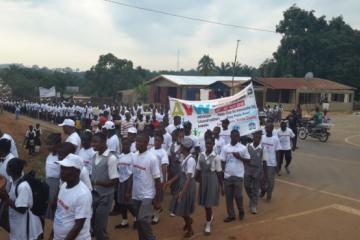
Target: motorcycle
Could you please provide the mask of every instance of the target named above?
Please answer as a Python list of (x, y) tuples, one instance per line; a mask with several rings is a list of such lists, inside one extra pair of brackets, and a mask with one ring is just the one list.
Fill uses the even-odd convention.
[(302, 120), (299, 127), (298, 131), (298, 135), (300, 139), (304, 140), (309, 136), (313, 138), (315, 138), (322, 142), (326, 142), (328, 139), (330, 135), (331, 124), (320, 124), (317, 126), (314, 125), (312, 121), (306, 120)]

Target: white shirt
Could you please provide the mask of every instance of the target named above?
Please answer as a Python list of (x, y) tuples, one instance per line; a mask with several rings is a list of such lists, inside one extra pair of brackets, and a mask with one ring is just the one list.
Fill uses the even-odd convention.
[(187, 174), (191, 174), (191, 177), (193, 177), (195, 176), (196, 168), (196, 161), (192, 155), (193, 154), (189, 154), (182, 162), (181, 165), (181, 169), (183, 173)]
[(75, 154), (78, 154), (80, 150), (81, 146), (81, 140), (77, 132), (74, 132), (70, 135), (69, 135), (65, 141), (66, 142), (72, 143), (72, 144), (76, 146), (76, 150)]
[(120, 154), (120, 142), (118, 137), (115, 133), (114, 135), (107, 139), (107, 147), (109, 151), (113, 152), (117, 155)]
[(137, 152), (134, 159), (133, 168), (133, 181), (132, 198), (136, 200), (150, 199), (154, 199), (156, 192), (154, 179), (160, 178), (160, 173), (158, 165), (158, 161), (154, 155), (154, 154), (149, 151), (145, 151), (147, 152), (141, 153)]
[(0, 139), (9, 139), (11, 142), (11, 147), (10, 151), (14, 157), (18, 157), (19, 156), (18, 153), (15, 141), (13, 139), (9, 134), (3, 133), (3, 135)]
[(262, 135), (261, 144), (261, 145), (263, 148), (263, 160), (267, 162), (267, 166), (277, 167), (276, 155), (276, 151), (281, 150), (281, 147), (280, 142), (277, 136), (267, 137), (266, 135)]
[(131, 145), (130, 150), (130, 151), (134, 153), (138, 150), (136, 148), (136, 144), (134, 141)]
[(162, 145), (162, 147), (165, 151), (169, 151), (168, 150), (170, 147), (172, 143), (172, 136), (168, 133), (167, 132), (163, 135), (164, 141)]
[(73, 228), (76, 219), (82, 219), (86, 218), (84, 225), (76, 239), (79, 240), (91, 240), (90, 229), (90, 224), (92, 213), (92, 197), (91, 193), (84, 183), (80, 181), (77, 185), (69, 189), (65, 187), (68, 185), (65, 182), (61, 187), (58, 196), (57, 209), (56, 209), (53, 227), (54, 235), (54, 240), (63, 240), (71, 230)]
[[(196, 167), (197, 170), (201, 171), (201, 165), (200, 163), (201, 159), (205, 159), (202, 161), (205, 161), (207, 165), (211, 164), (210, 168), (212, 172), (213, 171), (220, 172), (222, 171), (221, 161), (221, 158), (213, 151), (210, 155), (206, 155), (206, 152), (202, 152), (198, 159)], [(210, 157), (215, 157), (215, 159), (211, 162), (209, 161)], [(205, 158), (200, 158), (201, 155), (205, 157)]]
[(55, 162), (59, 160), (57, 154), (54, 155), (51, 153), (47, 156), (46, 161), (45, 170), (45, 174), (46, 178), (60, 178), (60, 165), (57, 163)]
[(86, 167), (84, 165), (82, 169), (81, 168), (80, 177), (79, 175), (80, 181), (81, 181), (87, 186), (90, 191), (94, 190), (93, 189), (89, 175), (89, 173)]
[(154, 137), (149, 137), (149, 141), (148, 144), (147, 149), (151, 149), (154, 145)]
[[(7, 169), (8, 162), (13, 158), (15, 157), (10, 153), (3, 159), (5, 160), (1, 163), (0, 161), (0, 176), (1, 176), (5, 177), (7, 181), (6, 188), (7, 192), (9, 192), (11, 184), (10, 185), (11, 181), (11, 177), (7, 174), (6, 168)], [(1, 198), (0, 201), (1, 203)]]
[(225, 130), (221, 129), (219, 136), (220, 134), (220, 138), (224, 138), (223, 139), (225, 143), (225, 144), (229, 144), (230, 142), (230, 136), (231, 130), (229, 129)]
[[(115, 179), (119, 178), (119, 174), (117, 170), (117, 158), (116, 156), (112, 154), (109, 158), (107, 162), (108, 166), (108, 173), (109, 179)], [(98, 152), (96, 152), (95, 157), (95, 165), (98, 165), (100, 162), (104, 157), (108, 157), (110, 153), (110, 152), (108, 149), (101, 155), (100, 156)]]
[(283, 132), (281, 128), (277, 130), (277, 135), (280, 142), (281, 148), (281, 150), (291, 150), (291, 138), (293, 138), (296, 136), (290, 128), (286, 128)]
[[(163, 148), (155, 149), (155, 147), (154, 147), (150, 150), (156, 157), (158, 162), (158, 166), (160, 171), (160, 178), (161, 182), (164, 182), (164, 178), (162, 170), (162, 166), (165, 165), (169, 165), (169, 160), (167, 152)], [(166, 178), (165, 181), (167, 180)]]
[(168, 132), (166, 133), (172, 134), (172, 133), (176, 128), (177, 127), (173, 124), (170, 124), (164, 129)]
[[(39, 217), (33, 214), (30, 209), (33, 206), (33, 196), (32, 191), (29, 184), (25, 181), (18, 185), (17, 192), (17, 198), (15, 192), (17, 182), (14, 182), (11, 187), (9, 194), (10, 199), (14, 201), (16, 207), (25, 207), (30, 208), (28, 209), (29, 217), (29, 240), (35, 240), (43, 231), (42, 226)], [(11, 240), (22, 240), (27, 239), (27, 213), (23, 214), (18, 212), (12, 208), (9, 208), (10, 237)]]
[(119, 176), (119, 182), (121, 183), (126, 181), (132, 174), (133, 170), (132, 171), (133, 166), (133, 162), (135, 157), (135, 154), (131, 152), (127, 154), (121, 153), (121, 154), (118, 159), (117, 170), (118, 168)]
[(86, 167), (90, 175), (91, 175), (92, 171), (92, 162), (94, 157), (96, 153), (92, 147), (91, 147), (87, 149), (83, 148), (81, 148), (78, 154), (82, 159), (83, 161), (84, 166)]
[(216, 139), (215, 137), (215, 141), (214, 150), (217, 155), (220, 155), (222, 149), (226, 144), (223, 138), (219, 137), (219, 139)]
[(250, 155), (248, 151), (247, 147), (246, 147), (240, 143), (238, 143), (234, 146), (229, 143), (229, 144), (225, 145), (220, 155), (222, 161), (226, 163), (225, 165), (224, 174), (224, 178), (228, 178), (232, 176), (234, 176), (242, 178), (244, 177), (244, 166), (243, 161), (238, 159), (233, 156), (233, 153), (239, 153), (242, 158), (250, 159)]

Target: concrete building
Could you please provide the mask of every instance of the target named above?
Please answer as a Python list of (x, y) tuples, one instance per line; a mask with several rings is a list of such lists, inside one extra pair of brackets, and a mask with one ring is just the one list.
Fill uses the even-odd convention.
[(355, 88), (325, 79), (315, 78), (255, 78), (240, 84), (239, 90), (251, 82), (253, 82), (255, 93), (256, 95), (258, 108), (263, 108), (263, 106), (268, 105), (272, 106), (281, 104), (285, 110), (291, 110), (299, 103), (304, 109), (313, 110), (316, 106), (320, 106), (324, 103), (329, 103), (329, 110), (334, 111), (341, 111), (350, 112), (353, 110), (354, 102), (354, 92)]

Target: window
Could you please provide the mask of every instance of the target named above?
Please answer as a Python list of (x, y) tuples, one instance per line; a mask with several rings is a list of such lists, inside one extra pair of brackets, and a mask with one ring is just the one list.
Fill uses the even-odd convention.
[(319, 104), (320, 102), (320, 95), (322, 94), (314, 93), (300, 93), (299, 96), (299, 104)]
[(291, 90), (281, 90), (280, 99), (280, 103), (290, 103), (291, 101)]
[(334, 102), (344, 102), (344, 100), (345, 94), (336, 94), (332, 93), (331, 96), (331, 101)]
[(266, 96), (266, 102), (272, 102), (277, 103), (279, 102), (280, 90), (267, 89)]

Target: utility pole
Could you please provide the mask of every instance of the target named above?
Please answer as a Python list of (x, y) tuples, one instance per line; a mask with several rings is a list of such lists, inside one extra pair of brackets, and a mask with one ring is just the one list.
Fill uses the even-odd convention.
[(234, 81), (235, 71), (235, 67), (237, 59), (238, 48), (240, 40), (237, 40), (237, 44), (235, 54), (235, 59), (233, 65), (232, 81), (231, 88), (231, 95), (234, 95)]

